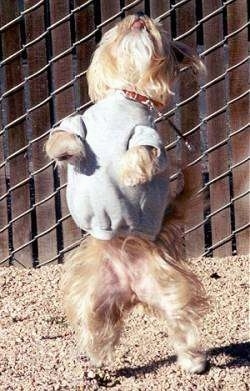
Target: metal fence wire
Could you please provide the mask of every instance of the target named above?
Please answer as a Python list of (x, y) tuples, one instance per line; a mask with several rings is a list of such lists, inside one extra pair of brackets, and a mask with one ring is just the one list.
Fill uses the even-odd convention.
[[(204, 255), (224, 256), (249, 253), (249, 147), (248, 122), (249, 118), (248, 83), (248, 12), (246, 0), (175, 0), (39, 0), (1, 0), (0, 5), (1, 31), (0, 64), (0, 102), (1, 106), (0, 127), (0, 265), (40, 266), (54, 262), (62, 262), (64, 255), (79, 243), (83, 235), (71, 219), (65, 201), (66, 173), (59, 171), (45, 156), (44, 145), (51, 127), (56, 126), (63, 117), (84, 111), (90, 104), (87, 91), (86, 72), (93, 52), (103, 33), (126, 15), (141, 10), (160, 21), (174, 40), (180, 40), (195, 48), (206, 65), (207, 71), (203, 76), (190, 77), (190, 69), (183, 70), (173, 98), (168, 109), (158, 120), (158, 126), (164, 137), (169, 155), (173, 162), (181, 153), (179, 138), (174, 129), (174, 125), (183, 132), (189, 142), (196, 145), (196, 150), (189, 154), (189, 167), (194, 183), (207, 195), (208, 205), (199, 207), (189, 216), (185, 235), (187, 254), (193, 257)], [(173, 165), (172, 174), (174, 179), (175, 170)], [(173, 122), (171, 127), (168, 118)]]

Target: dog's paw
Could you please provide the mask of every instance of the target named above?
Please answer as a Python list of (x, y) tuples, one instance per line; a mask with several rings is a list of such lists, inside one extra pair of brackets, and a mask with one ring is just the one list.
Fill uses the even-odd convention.
[(78, 136), (74, 134), (63, 131), (57, 131), (51, 135), (45, 146), (46, 153), (51, 159), (55, 159), (56, 161), (61, 162), (65, 161), (67, 162), (71, 162), (83, 156), (84, 156), (84, 149), (83, 144)]
[(206, 370), (207, 364), (206, 356), (204, 353), (198, 352), (197, 353), (187, 354), (188, 353), (180, 355), (179, 355), (178, 359), (178, 363), (181, 367), (183, 369), (191, 373), (196, 373), (198, 374), (203, 372)]
[(157, 171), (157, 164), (156, 160), (157, 152), (155, 148), (148, 147), (144, 146), (137, 146), (139, 147), (134, 147), (127, 151), (123, 157), (120, 163), (120, 174), (121, 182), (126, 186), (134, 186), (142, 184), (151, 181), (153, 177)]
[(134, 186), (142, 184), (147, 182), (148, 180), (147, 176), (142, 173), (128, 172), (127, 173), (125, 172), (122, 177), (122, 181), (125, 186)]

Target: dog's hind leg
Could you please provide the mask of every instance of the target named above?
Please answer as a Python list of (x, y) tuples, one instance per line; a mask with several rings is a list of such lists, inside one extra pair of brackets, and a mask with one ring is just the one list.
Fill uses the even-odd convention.
[(120, 258), (120, 250), (115, 241), (99, 241), (89, 237), (87, 240), (71, 258), (67, 264), (62, 283), (64, 294), (64, 301), (67, 314), (70, 321), (76, 330), (78, 337), (80, 347), (89, 357), (94, 364), (99, 365), (112, 356), (112, 352), (119, 339), (124, 317), (127, 312), (132, 308), (135, 303), (135, 296), (129, 286), (128, 279)]
[(163, 254), (156, 245), (152, 244), (152, 247), (148, 244), (146, 249), (140, 251), (141, 263), (139, 278), (135, 276), (133, 284), (133, 288), (139, 301), (151, 312), (166, 319), (169, 327), (169, 333), (178, 358), (178, 362), (182, 368), (191, 372), (196, 373), (202, 372), (205, 369), (206, 361), (205, 355), (200, 350), (199, 332), (198, 327), (200, 318), (206, 310), (207, 304), (205, 293), (201, 284), (193, 273), (180, 263), (176, 263), (169, 257), (164, 257)]
[(165, 285), (163, 275), (158, 281), (156, 272), (156, 279), (158, 286), (158, 293), (159, 291), (158, 301), (155, 305), (161, 312), (168, 322), (169, 334), (172, 344), (176, 352), (179, 365), (184, 369), (190, 372), (195, 373), (203, 372), (206, 366), (206, 356), (202, 351), (200, 346), (199, 323), (200, 318), (204, 311), (206, 306), (206, 300), (198, 281), (194, 275), (190, 274), (186, 275), (175, 270), (171, 273), (170, 271), (171, 278), (167, 285)]

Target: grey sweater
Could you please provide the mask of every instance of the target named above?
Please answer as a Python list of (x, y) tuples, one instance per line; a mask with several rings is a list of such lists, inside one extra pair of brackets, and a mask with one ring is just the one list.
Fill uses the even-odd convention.
[[(116, 91), (86, 110), (82, 116), (78, 115), (74, 117), (64, 119), (58, 128), (80, 136), (85, 146), (86, 156), (76, 165), (68, 164), (68, 174), (67, 201), (70, 212), (77, 225), (97, 238), (103, 240), (108, 240), (118, 235), (137, 235), (154, 240), (159, 232), (166, 207), (169, 201), (169, 181), (166, 173), (167, 165), (166, 157), (160, 136), (154, 128), (153, 119), (147, 107), (138, 102), (132, 101), (124, 96), (122, 92)], [(159, 173), (153, 177), (151, 181), (141, 185), (131, 186), (124, 186), (120, 181), (118, 169), (120, 160), (129, 148), (140, 145), (156, 147), (159, 151), (158, 158)]]

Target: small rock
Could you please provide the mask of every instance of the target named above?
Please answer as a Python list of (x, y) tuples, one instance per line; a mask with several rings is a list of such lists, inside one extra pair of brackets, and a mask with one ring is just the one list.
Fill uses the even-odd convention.
[(96, 376), (97, 375), (93, 372), (95, 371), (89, 370), (87, 373), (87, 378), (90, 379), (94, 379)]
[(219, 279), (222, 277), (216, 272), (215, 272), (211, 274), (210, 277), (211, 278), (215, 279)]

